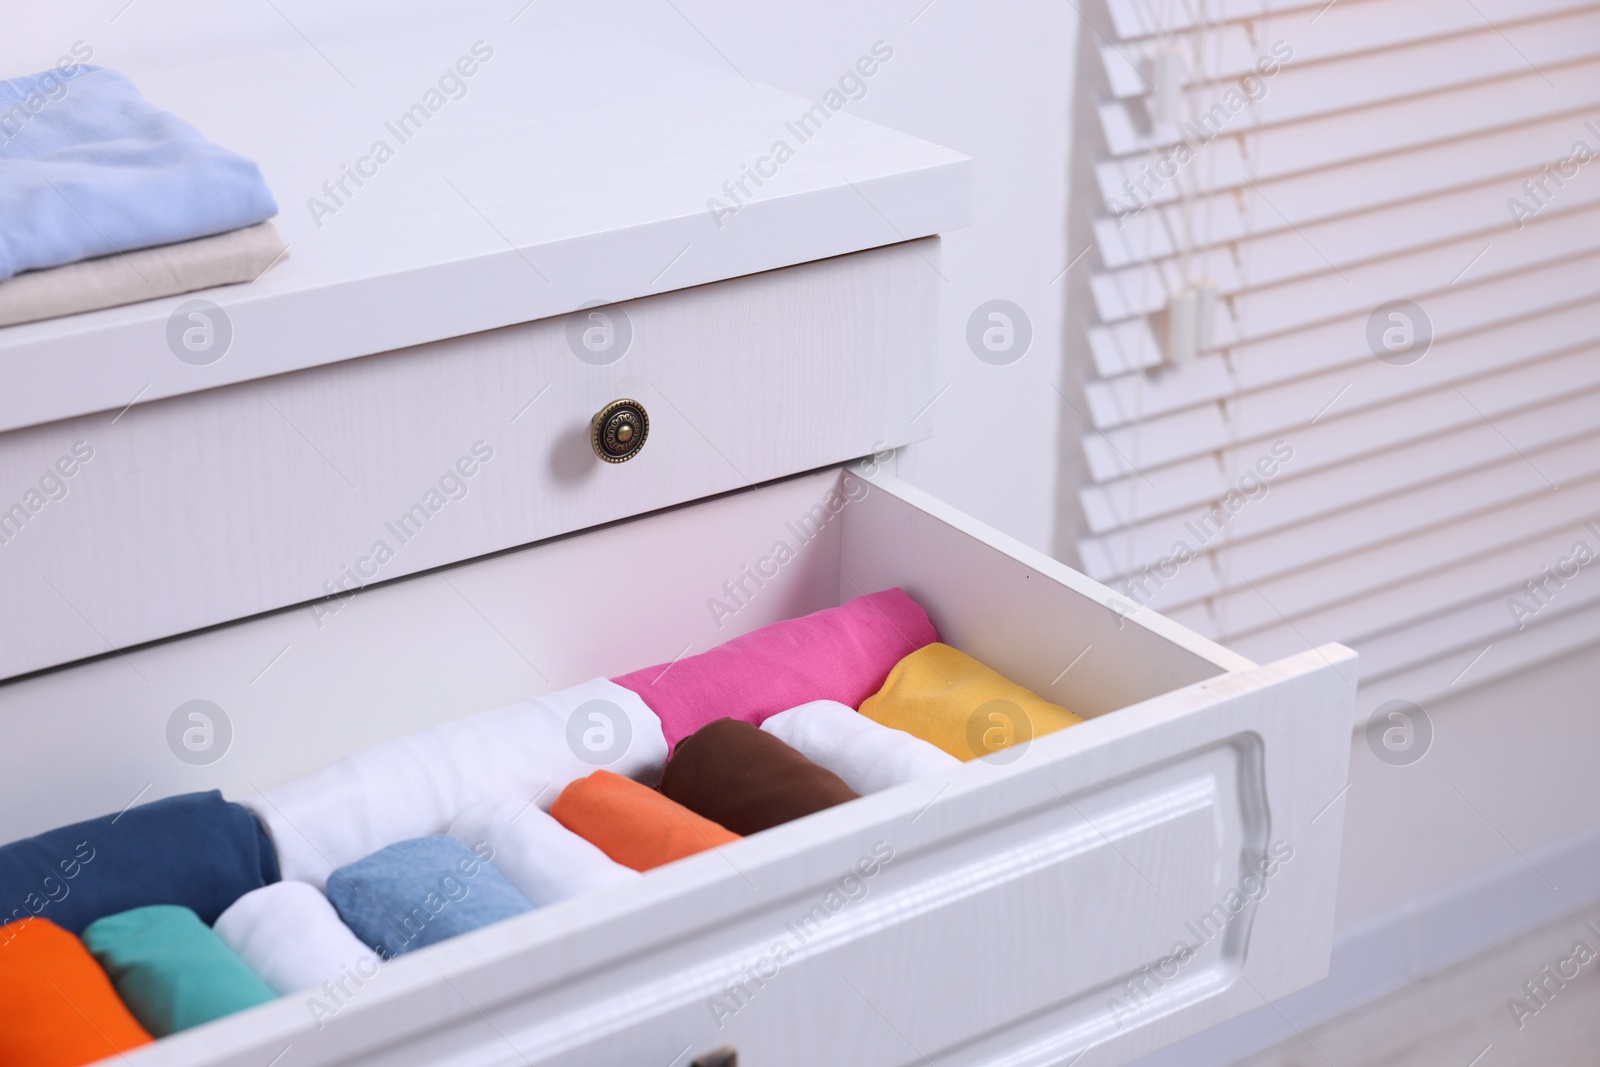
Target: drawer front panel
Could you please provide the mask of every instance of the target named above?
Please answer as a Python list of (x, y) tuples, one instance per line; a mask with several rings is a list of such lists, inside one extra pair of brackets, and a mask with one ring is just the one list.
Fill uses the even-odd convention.
[[(1148, 613), (1117, 614), (1110, 592), (887, 476), (825, 471), (369, 591), (318, 629), (310, 609), (279, 614), (0, 687), (0, 722), (9, 740), (0, 797), (5, 839), (161, 795), (217, 786), (234, 797), (301, 775), (356, 747), (536, 692), (703, 650), (740, 633), (894, 583), (922, 602), (945, 636), (1090, 719), (1004, 755), (858, 800), (651, 873), (406, 956), (344, 993), (288, 997), (130, 1055), (140, 1067), (319, 1067), (326, 1064), (671, 1064), (728, 1043), (750, 1064), (1119, 1064), (1320, 978), (1330, 951), (1355, 657), (1337, 646), (1258, 668)], [(232, 746), (215, 762), (194, 764), (170, 752), (165, 732), (176, 708), (192, 698), (214, 701), (231, 719)], [(707, 609), (780, 538), (795, 541), (794, 556), (728, 613)], [(824, 500), (836, 502), (801, 539), (795, 532)]]
[[(1265, 854), (1266, 812), (1246, 809), (1245, 794), (1260, 799), (1260, 742), (1249, 736), (1097, 790), (1080, 791), (986, 828), (977, 838), (946, 841), (912, 854), (905, 852), (906, 826), (889, 824), (861, 857), (875, 873), (863, 878), (857, 868), (718, 931), (716, 949), (688, 959), (670, 947), (566, 987), (535, 1004), (499, 1012), (493, 1020), (517, 1051), (475, 1041), (477, 1062), (636, 1063), (659, 1057), (669, 1033), (700, 1049), (731, 1041), (754, 1064), (980, 1062), (962, 1048), (975, 1037), (1048, 1012), (1058, 1028), (1055, 1042), (1074, 1055), (1138, 1024), (1218, 993), (1235, 981), (1248, 946), (1254, 902), (1221, 918), (1213, 910)], [(409, 1049), (373, 1062), (412, 1062)], [(471, 1025), (439, 1044), (470, 1038)], [(1194, 950), (1175, 957), (1179, 942)]]
[[(927, 436), (932, 416), (918, 415), (931, 399), (938, 282), (936, 237), (639, 300), (609, 309), (610, 324), (548, 320), (7, 433), (0, 438), (0, 596), (10, 610), (0, 646), (0, 679), (382, 581), (843, 460)], [(642, 401), (651, 419), (646, 446), (628, 463), (604, 464), (590, 450), (589, 419), (620, 396)], [(595, 344), (632, 335), (623, 356), (578, 356), (588, 329)]]
[[(858, 802), (858, 813), (826, 813), (807, 828), (824, 835), (832, 822), (854, 824), (846, 836), (795, 860), (814, 873), (805, 892), (769, 892), (794, 876), (751, 855), (755, 841), (691, 862), (707, 871), (719, 866), (730, 891), (702, 900), (688, 937), (659, 936), (659, 942), (504, 1003), (510, 967), (454, 980), (460, 999), (451, 1022), (357, 1060), (362, 1064), (633, 1065), (733, 1044), (747, 1064), (795, 1067), (820, 1062), (965, 1067), (1121, 1064), (1323, 976), (1329, 951), (1340, 832), (1335, 815), (1312, 821), (1342, 787), (1343, 757), (1330, 745), (1320, 761), (1308, 759), (1308, 746), (1339, 735), (1313, 708), (1339, 706), (1341, 661), (1310, 654), (1233, 679), (1234, 695), (1128, 737), (1071, 754), (1068, 733), (1037, 741), (1022, 767), (978, 766)], [(437, 1003), (419, 990), (364, 1019), (376, 1034)], [(1229, 736), (1138, 773), (1115, 774), (1122, 767), (1218, 730)], [(894, 858), (845, 894), (842, 879), (888, 846)], [(664, 905), (648, 920), (658, 928), (674, 910)], [(1268, 820), (1270, 795), (1288, 818)], [(748, 909), (749, 898), (770, 894), (775, 900)], [(843, 901), (823, 919), (832, 892)]]

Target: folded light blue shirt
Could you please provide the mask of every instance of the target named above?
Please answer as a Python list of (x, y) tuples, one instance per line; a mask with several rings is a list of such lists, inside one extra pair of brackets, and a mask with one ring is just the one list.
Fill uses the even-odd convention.
[(255, 163), (206, 140), (197, 130), (172, 114), (147, 103), (126, 76), (104, 68), (78, 65), (0, 82), (0, 281), (24, 270), (47, 268), (95, 257), (214, 235), (260, 223), (276, 214), (278, 208)]

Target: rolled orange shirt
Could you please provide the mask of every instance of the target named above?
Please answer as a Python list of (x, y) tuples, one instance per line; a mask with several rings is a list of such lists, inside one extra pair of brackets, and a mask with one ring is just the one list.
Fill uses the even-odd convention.
[(46, 919), (28, 918), (0, 927), (0, 1062), (10, 1067), (78, 1067), (149, 1044), (153, 1040), (123, 1004), (105, 972), (76, 936)]
[(591, 842), (615, 862), (643, 872), (741, 838), (713, 821), (696, 814), (650, 788), (628, 778), (603, 770), (598, 770), (567, 785), (551, 808), (551, 815), (564, 826)]

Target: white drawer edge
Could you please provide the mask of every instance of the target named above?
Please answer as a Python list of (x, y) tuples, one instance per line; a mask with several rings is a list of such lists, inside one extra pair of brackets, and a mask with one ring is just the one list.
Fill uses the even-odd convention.
[(1242, 671), (1257, 666), (1254, 662), (1142, 605), (1135, 604), (1113, 590), (1046, 554), (982, 522), (892, 474), (871, 470), (871, 461), (864, 461), (857, 473), (873, 484), (964, 533), (984, 541), (1053, 580), (1097, 602), (1123, 623), (1136, 625), (1209, 661), (1225, 671)]

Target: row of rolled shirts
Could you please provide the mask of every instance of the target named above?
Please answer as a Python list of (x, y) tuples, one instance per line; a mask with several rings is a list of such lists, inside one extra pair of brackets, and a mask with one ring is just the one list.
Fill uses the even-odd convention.
[(940, 640), (924, 610), (897, 588), (746, 634), (705, 653), (486, 711), (357, 751), (311, 775), (233, 803), (216, 791), (170, 797), (0, 847), (0, 1061), (22, 1067), (76, 1067), (291, 994), (300, 994), (319, 1027), (389, 959), (588, 891), (639, 879), (648, 871), (871, 793), (942, 771), (1082, 721)]

